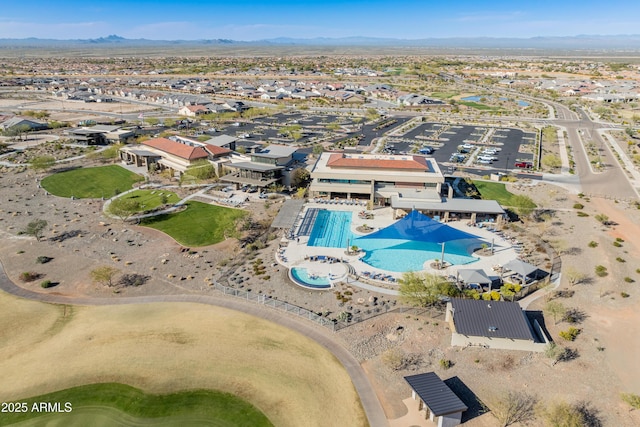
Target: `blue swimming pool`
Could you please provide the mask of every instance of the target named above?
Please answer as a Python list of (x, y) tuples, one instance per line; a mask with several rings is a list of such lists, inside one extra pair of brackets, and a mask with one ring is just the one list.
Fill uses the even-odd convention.
[(306, 268), (300, 267), (293, 267), (291, 270), (291, 274), (295, 281), (300, 285), (318, 289), (326, 289), (331, 287), (331, 283), (327, 277), (323, 277), (311, 275)]
[(341, 211), (320, 210), (317, 214), (314, 225), (309, 238), (308, 246), (310, 246), (345, 248), (354, 237), (350, 229), (353, 212)]
[(470, 254), (480, 246), (480, 241), (473, 235), (455, 230), (447, 226), (443, 229), (443, 224), (418, 214), (409, 216), (393, 224), (387, 228), (399, 227), (403, 230), (396, 233), (392, 232), (384, 238), (373, 238), (375, 233), (365, 236), (355, 235), (350, 231), (352, 212), (323, 210), (318, 213), (310, 235), (308, 246), (312, 246), (346, 248), (347, 245), (356, 245), (366, 253), (361, 260), (374, 267), (393, 272), (419, 271), (424, 269), (425, 262), (441, 258), (442, 246), (438, 243), (425, 240), (433, 238), (437, 241), (446, 241), (444, 258), (446, 262), (455, 265), (467, 264), (478, 260)]
[[(442, 249), (441, 244), (406, 240), (405, 241), (377, 239), (371, 241), (359, 240), (355, 242), (365, 253), (361, 260), (374, 267), (393, 272), (420, 271), (424, 269), (425, 262), (441, 259)], [(448, 263), (455, 265), (461, 265), (475, 262), (477, 258), (470, 256), (468, 246), (462, 241), (446, 242), (444, 260)]]

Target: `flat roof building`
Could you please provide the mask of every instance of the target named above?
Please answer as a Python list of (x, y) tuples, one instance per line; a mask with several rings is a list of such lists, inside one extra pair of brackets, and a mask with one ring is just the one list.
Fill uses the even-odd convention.
[(394, 209), (394, 217), (399, 217), (414, 209), (418, 210), (437, 219), (470, 219), (474, 223), (479, 217), (499, 222), (506, 213), (495, 200), (454, 199), (451, 187), (449, 187), (448, 197), (443, 197), (442, 190), (445, 178), (434, 158), (416, 155), (351, 154), (326, 152), (321, 154), (311, 171), (310, 197), (359, 199), (368, 200), (375, 205), (390, 206)]

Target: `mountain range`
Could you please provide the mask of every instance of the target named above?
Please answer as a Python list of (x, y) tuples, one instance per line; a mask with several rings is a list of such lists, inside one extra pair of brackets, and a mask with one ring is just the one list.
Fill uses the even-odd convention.
[(364, 37), (325, 38), (288, 38), (284, 37), (252, 41), (241, 41), (226, 39), (180, 40), (128, 39), (115, 35), (110, 36), (91, 39), (70, 39), (66, 40), (33, 38), (15, 39), (5, 38), (0, 40), (0, 48), (39, 48), (54, 47), (58, 48), (87, 46), (122, 47), (195, 46), (220, 45), (229, 46), (235, 45), (244, 46), (361, 46), (448, 48), (471, 48), (552, 49), (603, 50), (640, 50), (640, 35), (585, 35), (554, 37), (510, 38), (474, 37), (407, 39)]

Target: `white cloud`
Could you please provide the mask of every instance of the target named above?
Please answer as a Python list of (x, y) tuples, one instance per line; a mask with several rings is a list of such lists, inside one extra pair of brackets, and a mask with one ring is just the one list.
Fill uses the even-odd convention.
[(113, 31), (108, 23), (100, 21), (95, 21), (71, 23), (39, 23), (19, 21), (8, 19), (2, 19), (2, 25), (0, 25), (0, 38), (27, 38), (31, 37), (42, 38), (69, 39), (81, 38), (93, 38), (111, 34)]

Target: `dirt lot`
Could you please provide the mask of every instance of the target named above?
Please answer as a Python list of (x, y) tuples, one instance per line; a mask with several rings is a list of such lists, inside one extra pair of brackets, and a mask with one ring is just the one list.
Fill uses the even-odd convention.
[[(620, 392), (640, 393), (640, 371), (634, 368), (640, 349), (635, 337), (640, 336), (638, 316), (640, 251), (633, 239), (640, 234), (640, 212), (633, 206), (596, 199), (587, 201), (556, 187), (541, 185), (515, 185), (512, 191), (530, 195), (542, 207), (550, 209), (552, 215), (535, 224), (516, 224), (523, 240), (540, 235), (562, 251), (563, 269), (573, 267), (589, 276), (583, 283), (571, 287), (564, 275), (561, 289), (573, 291), (573, 297), (559, 299), (566, 307), (579, 309), (586, 317), (578, 327), (583, 331), (574, 343), (563, 343), (557, 333), (570, 327), (567, 323), (554, 324), (547, 319), (546, 326), (554, 340), (577, 350), (578, 359), (553, 365), (544, 355), (481, 349), (460, 349), (449, 347), (449, 333), (443, 319), (426, 316), (385, 315), (342, 330), (337, 335), (363, 363), (377, 389), (388, 418), (396, 418), (407, 412), (401, 400), (411, 395), (402, 376), (433, 369), (443, 378), (455, 377), (487, 406), (507, 389), (526, 390), (545, 402), (564, 400), (570, 402), (587, 401), (597, 409), (604, 425), (631, 426), (640, 424), (640, 412), (630, 412), (619, 396)], [(106, 219), (101, 216), (101, 201), (62, 199), (44, 195), (31, 173), (4, 169), (0, 181), (0, 235), (3, 241), (0, 256), (9, 275), (16, 281), (21, 272), (32, 271), (60, 284), (48, 290), (39, 287), (40, 280), (23, 285), (37, 292), (53, 292), (65, 295), (86, 295), (118, 298), (123, 295), (199, 294), (215, 292), (208, 285), (209, 279), (221, 277), (220, 261), (239, 260), (245, 262), (236, 269), (246, 277), (244, 288), (268, 293), (274, 297), (320, 311), (340, 309), (332, 292), (307, 292), (290, 284), (282, 267), (272, 262), (278, 239), (255, 255), (264, 259), (270, 278), (267, 282), (251, 275), (250, 260), (237, 258), (237, 242), (231, 239), (213, 247), (197, 249), (195, 254), (181, 253), (178, 245), (159, 232)], [(99, 265), (113, 265), (124, 272), (148, 275), (149, 279), (143, 286), (114, 289), (92, 283), (87, 272)], [(17, 235), (28, 222), (38, 218), (46, 219), (49, 225), (43, 242)], [(395, 371), (389, 368), (384, 356), (391, 348), (413, 356), (410, 368)], [(476, 407), (466, 424), (472, 426), (498, 425), (490, 413), (475, 417), (479, 411)], [(277, 204), (266, 207), (263, 201), (250, 207), (257, 214), (268, 216), (276, 210)], [(618, 225), (606, 228), (593, 218), (602, 212)], [(595, 276), (593, 267), (602, 263), (609, 271), (603, 279)], [(578, 217), (573, 206), (577, 202), (584, 204), (585, 217)], [(546, 300), (541, 298), (530, 306), (530, 310), (543, 310)], [(53, 257), (48, 264), (35, 264), (35, 258), (41, 255)], [(440, 359), (452, 360), (453, 366), (446, 370), (440, 367)], [(354, 298), (371, 296), (369, 291), (356, 291)], [(617, 236), (623, 240), (620, 247), (612, 245)], [(589, 247), (589, 241), (598, 242), (597, 247)], [(631, 295), (623, 299), (621, 291)], [(627, 276), (634, 282), (622, 281)]]

